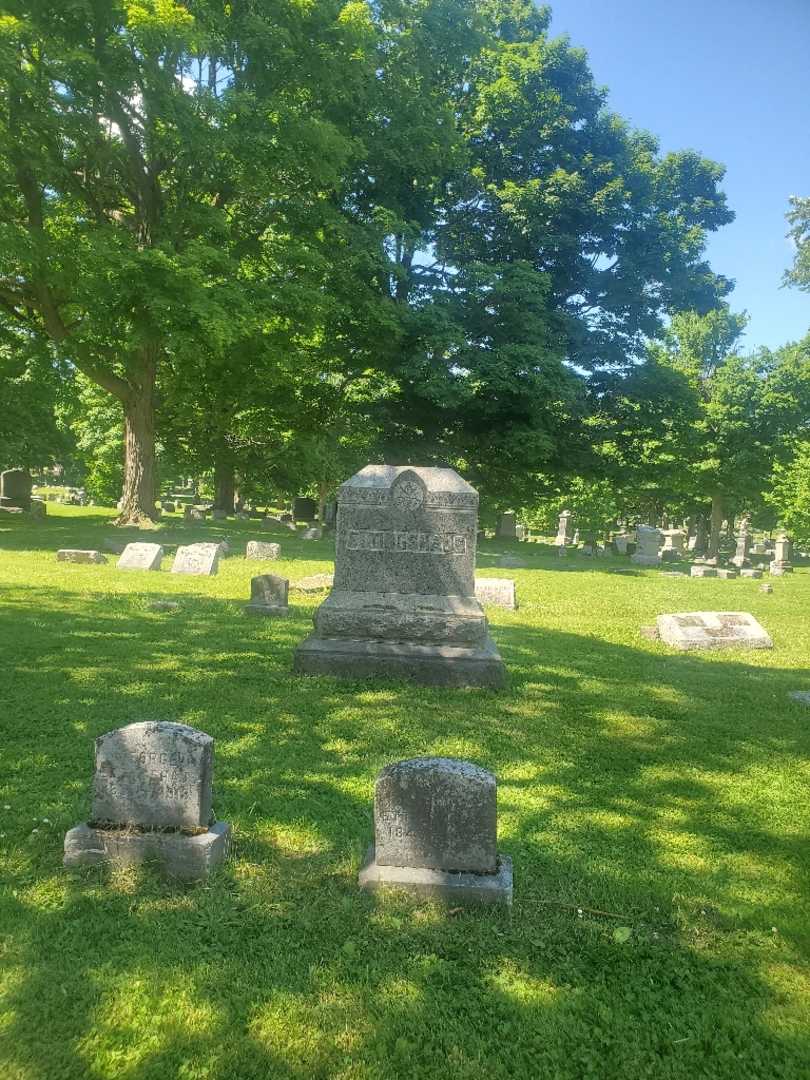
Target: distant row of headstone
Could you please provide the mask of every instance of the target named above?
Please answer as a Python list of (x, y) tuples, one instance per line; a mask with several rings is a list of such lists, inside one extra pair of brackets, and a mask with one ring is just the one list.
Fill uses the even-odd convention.
[[(65, 866), (107, 865), (130, 866), (153, 861), (169, 877), (188, 882), (204, 880), (228, 855), (232, 833), (231, 824), (217, 819), (212, 810), (213, 738), (187, 725), (165, 722), (141, 722), (107, 733), (96, 740), (91, 817), (65, 834), (64, 861)], [(374, 802), (374, 837), (359, 874), (359, 886), (367, 891), (393, 886), (419, 896), (456, 902), (512, 902), (512, 860), (497, 853), (497, 787), (494, 775), (472, 763), (445, 758), (428, 757), (402, 761), (385, 767), (376, 779)]]

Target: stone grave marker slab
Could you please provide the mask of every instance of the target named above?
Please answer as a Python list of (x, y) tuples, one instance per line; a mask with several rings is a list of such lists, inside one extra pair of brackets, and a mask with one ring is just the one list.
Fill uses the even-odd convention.
[(9, 507), (17, 507), (26, 511), (30, 510), (33, 483), (30, 475), (25, 469), (13, 468), (0, 473), (0, 506)]
[(245, 558), (255, 560), (276, 560), (280, 557), (281, 547), (278, 543), (263, 542), (254, 540), (247, 542)]
[(720, 612), (705, 611), (701, 612), (686, 612), (658, 615), (657, 624), (662, 641), (680, 650), (697, 649), (711, 649), (735, 647), (773, 648), (772, 640), (760, 623), (748, 612)]
[(288, 601), (288, 595), (289, 583), (287, 579), (276, 575), (268, 574), (255, 576), (251, 580), (251, 599), (246, 609), (249, 613), (267, 615), (285, 615), (289, 612)]
[(215, 575), (218, 571), (219, 558), (222, 552), (220, 543), (197, 543), (190, 545), (178, 547), (171, 572), (195, 575)]
[(186, 725), (159, 721), (130, 724), (101, 736), (96, 740), (92, 819), (94, 823), (195, 829), (208, 827), (211, 815), (212, 795), (213, 739), (208, 735)]
[(57, 561), (66, 562), (96, 564), (107, 563), (107, 557), (97, 550), (67, 549), (59, 549), (56, 554)]
[(334, 574), (320, 573), (303, 578), (296, 582), (292, 583), (291, 587), (294, 591), (298, 591), (308, 593), (323, 591), (332, 588), (334, 583)]
[(700, 577), (705, 578), (717, 577), (717, 568), (711, 566), (700, 564), (693, 564), (690, 569), (690, 576), (694, 578)]
[(497, 606), (512, 610), (516, 610), (518, 606), (516, 596), (516, 588), (515, 583), (512, 579), (490, 578), (481, 578), (475, 577), (475, 597), (483, 606), (490, 605)]
[(159, 571), (164, 554), (164, 550), (161, 545), (150, 543), (137, 542), (127, 544), (117, 563), (118, 569), (136, 569), (152, 571)]
[(496, 845), (497, 821), (497, 787), (494, 775), (468, 762), (445, 758), (421, 758), (395, 763), (383, 769), (376, 780), (374, 809), (375, 841), (360, 872), (360, 887), (372, 889), (382, 886), (395, 886), (420, 894), (444, 899), (511, 902), (512, 889), (511, 861), (498, 856)]

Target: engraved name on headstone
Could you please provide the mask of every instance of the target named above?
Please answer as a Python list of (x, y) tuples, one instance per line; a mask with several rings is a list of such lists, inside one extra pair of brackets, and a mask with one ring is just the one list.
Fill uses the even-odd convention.
[(162, 560), (164, 553), (163, 547), (157, 544), (142, 542), (128, 543), (117, 563), (118, 569), (138, 569), (155, 571), (160, 570)]
[(246, 559), (263, 560), (276, 560), (280, 557), (281, 547), (279, 543), (265, 542), (252, 540), (246, 544)]
[(481, 578), (475, 577), (475, 596), (483, 606), (491, 605), (513, 610), (517, 609), (516, 588), (515, 583), (512, 579), (490, 578)]
[(222, 550), (220, 544), (212, 543), (198, 543), (190, 545), (178, 547), (171, 572), (196, 575), (212, 575), (217, 573), (220, 554)]

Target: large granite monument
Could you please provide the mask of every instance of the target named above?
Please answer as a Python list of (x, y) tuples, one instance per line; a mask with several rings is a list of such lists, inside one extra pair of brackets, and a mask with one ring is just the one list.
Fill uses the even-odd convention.
[(27, 470), (19, 468), (13, 468), (0, 473), (0, 507), (14, 507), (27, 511), (31, 510), (32, 479)]
[(375, 784), (374, 814), (375, 840), (368, 852), (359, 876), (360, 887), (369, 890), (393, 886), (420, 896), (457, 902), (512, 902), (512, 860), (497, 854), (497, 784), (493, 774), (471, 763), (453, 759), (428, 757), (399, 762), (382, 769)]
[(74, 827), (65, 836), (64, 863), (68, 866), (108, 863), (126, 865), (155, 860), (169, 876), (189, 881), (206, 878), (211, 868), (226, 856), (230, 838), (230, 824), (212, 819), (213, 738), (187, 725), (165, 722), (140, 722), (105, 734), (96, 739), (92, 810), (90, 821)]
[(315, 632), (297, 648), (293, 668), (300, 673), (334, 675), (347, 678), (378, 677), (406, 677), (425, 684), (503, 686), (505, 667), (489, 634), (487, 620), (475, 595), (474, 574), (477, 530), (478, 493), (452, 469), (368, 465), (340, 487), (334, 585), (328, 599), (314, 612)]

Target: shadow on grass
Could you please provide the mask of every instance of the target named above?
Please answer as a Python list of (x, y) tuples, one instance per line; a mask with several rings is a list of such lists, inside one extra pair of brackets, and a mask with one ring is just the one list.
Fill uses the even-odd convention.
[[(14, 646), (5, 667), (3, 800), (30, 819), (47, 814), (55, 828), (15, 846), (0, 899), (8, 966), (4, 1057), (14, 1075), (163, 1077), (528, 1076), (802, 1077), (810, 1042), (804, 1029), (778, 1020), (784, 1001), (766, 969), (792, 963), (808, 942), (800, 902), (810, 892), (801, 832), (794, 827), (807, 720), (786, 695), (810, 672), (758, 666), (736, 659), (675, 655), (522, 625), (494, 629), (512, 676), (507, 692), (458, 691), (292, 677), (292, 650), (309, 630), (311, 608), (299, 608), (286, 620), (251, 621), (234, 602), (185, 595), (180, 613), (150, 613), (132, 596), (104, 597), (20, 589), (0, 615), (0, 641)], [(150, 876), (61, 871), (61, 834), (88, 814), (94, 736), (123, 724), (152, 717), (190, 722), (216, 737), (215, 812), (235, 826), (234, 858), (206, 888), (172, 890)], [(375, 772), (391, 760), (429, 752), (469, 757), (500, 776), (501, 849), (516, 861), (516, 908), (451, 915), (391, 898), (377, 902), (357, 893), (354, 876), (372, 828), (371, 799)], [(615, 912), (634, 931), (630, 944), (613, 941), (614, 921), (587, 910)]]

